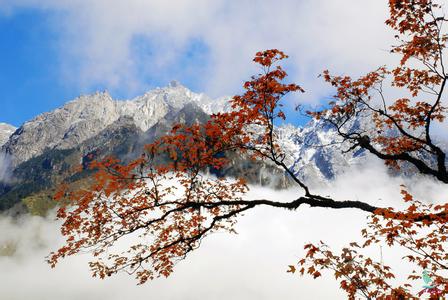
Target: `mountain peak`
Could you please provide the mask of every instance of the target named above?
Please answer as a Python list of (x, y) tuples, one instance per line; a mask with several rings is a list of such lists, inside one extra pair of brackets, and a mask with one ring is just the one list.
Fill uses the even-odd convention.
[(9, 138), (16, 130), (17, 129), (15, 126), (5, 123), (0, 122), (0, 148), (3, 144), (7, 143), (6, 142)]
[(172, 88), (183, 87), (183, 86), (180, 82), (176, 80), (172, 80), (168, 85), (168, 87)]
[(16, 128), (16, 127), (10, 124), (2, 122), (0, 122), (0, 128)]
[(123, 117), (133, 121), (134, 125), (141, 131), (145, 132), (168, 114), (177, 113), (189, 103), (195, 104), (206, 113), (209, 114), (221, 111), (225, 108), (225, 102), (221, 100), (214, 100), (203, 94), (195, 93), (182, 85), (177, 81), (171, 81), (167, 87), (154, 89), (142, 95), (130, 100), (116, 100), (106, 91), (81, 96), (50, 112), (44, 113), (25, 123), (14, 134), (15, 128), (4, 135), (4, 140), (0, 140), (0, 146), (4, 145), (2, 150), (14, 155), (14, 164), (18, 164), (43, 153), (47, 149), (70, 149), (95, 136), (107, 127)]

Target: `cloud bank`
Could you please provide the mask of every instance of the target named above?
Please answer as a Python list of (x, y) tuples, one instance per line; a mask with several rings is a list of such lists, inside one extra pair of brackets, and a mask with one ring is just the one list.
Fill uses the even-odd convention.
[[(364, 227), (366, 214), (355, 210), (337, 210), (302, 207), (296, 211), (290, 211), (267, 208), (253, 209), (240, 218), (237, 227), (238, 235), (215, 233), (204, 240), (201, 247), (186, 259), (178, 264), (172, 276), (167, 279), (159, 279), (139, 287), (131, 276), (121, 275), (104, 280), (92, 279), (88, 271), (89, 255), (81, 255), (64, 260), (52, 271), (44, 261), (46, 255), (60, 245), (61, 241), (58, 231), (58, 223), (53, 220), (53, 215), (47, 218), (31, 217), (15, 220), (4, 217), (0, 219), (0, 254), (15, 249), (13, 256), (0, 256), (0, 281), (2, 285), (0, 298), (12, 300), (32, 299), (43, 300), (60, 299), (107, 300), (132, 299), (284, 299), (346, 299), (329, 273), (317, 280), (286, 274), (287, 266), (294, 263), (304, 254), (303, 245), (308, 242), (326, 241), (336, 249), (358, 238), (360, 230)], [(388, 177), (382, 165), (374, 163), (367, 168), (348, 173), (332, 184), (320, 188), (320, 193), (331, 195), (339, 199), (359, 199), (376, 205), (393, 206), (401, 205), (399, 184), (404, 183), (411, 187), (414, 194), (428, 201), (447, 201), (447, 188), (428, 179), (420, 178), (405, 182), (401, 179)], [(254, 198), (269, 198), (287, 200), (296, 198), (299, 194), (296, 190), (278, 191), (255, 186), (247, 197)], [(400, 258), (403, 252), (398, 249), (391, 251), (383, 247), (384, 264), (392, 265), (399, 272), (408, 268)], [(377, 260), (380, 256), (380, 249), (373, 248), (371, 254)]]
[(383, 24), (388, 15), (385, 1), (369, 0), (345, 0), (341, 1), (325, 0), (306, 1), (288, 0), (267, 0), (261, 5), (255, 1), (195, 0), (153, 1), (133, 0), (124, 1), (116, 0), (0, 0), (0, 14), (12, 16), (24, 9), (35, 9), (51, 13), (48, 21), (58, 37), (59, 58), (64, 81), (81, 87), (102, 85), (131, 93), (145, 90), (155, 84), (164, 84), (172, 79), (178, 79), (196, 90), (204, 91), (213, 96), (220, 96), (239, 92), (242, 81), (258, 71), (251, 62), (254, 52), (270, 48), (283, 49), (290, 57), (287, 68), (293, 80), (303, 85), (308, 93), (299, 100), (314, 103), (329, 94), (329, 86), (316, 77), (325, 69), (329, 68), (337, 73), (360, 74), (384, 64), (384, 57), (392, 41), (392, 35)]

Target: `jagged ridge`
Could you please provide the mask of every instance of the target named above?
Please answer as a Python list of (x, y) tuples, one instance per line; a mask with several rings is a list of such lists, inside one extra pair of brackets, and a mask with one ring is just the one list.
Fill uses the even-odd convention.
[(96, 93), (92, 95), (81, 96), (59, 108), (53, 111), (42, 114), (24, 124), (13, 134), (9, 138), (2, 148), (4, 152), (12, 155), (14, 165), (16, 166), (51, 149), (70, 149), (95, 136), (103, 130), (121, 118), (127, 118), (132, 121), (137, 128), (144, 132), (153, 126), (167, 114), (177, 111), (184, 107), (186, 103), (195, 103), (208, 114), (225, 109), (226, 99), (220, 98), (215, 101), (203, 94), (196, 94), (176, 82), (172, 82), (168, 87), (155, 89), (131, 100), (122, 101), (113, 99), (108, 92)]
[[(53, 111), (40, 115), (24, 124), (12, 134), (2, 148), (2, 153), (12, 161), (9, 178), (15, 179), (0, 186), (0, 211), (20, 201), (35, 203), (36, 193), (48, 201), (54, 185), (62, 181), (76, 181), (87, 175), (71, 174), (70, 169), (74, 166), (87, 163), (90, 153), (99, 158), (112, 154), (126, 160), (141, 154), (142, 146), (167, 132), (175, 122), (205, 121), (211, 113), (229, 110), (228, 96), (213, 100), (205, 95), (194, 93), (177, 82), (172, 82), (169, 86), (153, 90), (131, 100), (115, 100), (106, 92), (82, 96)], [(342, 154), (334, 130), (319, 121), (312, 120), (307, 126), (300, 128), (289, 125), (280, 126), (275, 130), (278, 141), (287, 154), (287, 163), (299, 177), (321, 181), (332, 179), (346, 167), (362, 159), (363, 155)], [(285, 186), (285, 174), (273, 166), (261, 163), (253, 163), (237, 157), (231, 157), (232, 165), (224, 171), (226, 175), (234, 176), (243, 174), (255, 183)]]

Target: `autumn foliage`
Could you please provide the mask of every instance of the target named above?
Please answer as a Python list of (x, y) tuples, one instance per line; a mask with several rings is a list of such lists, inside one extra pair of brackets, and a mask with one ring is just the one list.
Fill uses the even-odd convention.
[[(277, 109), (279, 100), (289, 92), (301, 90), (297, 85), (280, 83), (286, 74), (279, 66), (273, 67), (276, 62), (287, 57), (280, 50), (271, 50), (257, 53), (254, 61), (262, 66), (264, 72), (245, 84), (246, 94), (232, 98), (232, 112), (213, 115), (207, 123), (188, 126), (180, 124), (174, 126), (169, 134), (146, 146), (144, 154), (139, 158), (126, 165), (112, 158), (90, 164), (90, 168), (95, 171), (92, 185), (84, 190), (64, 188), (56, 195), (56, 199), (64, 199), (66, 204), (59, 209), (57, 217), (63, 220), (62, 232), (66, 237), (66, 245), (49, 257), (49, 262), (53, 267), (60, 258), (83, 251), (91, 251), (98, 260), (90, 263), (93, 274), (102, 278), (123, 270), (135, 275), (141, 284), (160, 275), (167, 276), (172, 272), (175, 263), (197, 247), (205, 236), (217, 230), (231, 231), (237, 215), (259, 203), (242, 200), (241, 195), (248, 190), (244, 179), (231, 180), (223, 178), (212, 178), (201, 173), (209, 168), (220, 169), (229, 163), (227, 158), (220, 154), (231, 151), (261, 159), (270, 159), (287, 169), (283, 162), (284, 156), (276, 143), (273, 123), (276, 118), (284, 118), (284, 113)], [(146, 242), (133, 245), (123, 253), (102, 255), (122, 238), (135, 235)], [(157, 162), (159, 157), (169, 157), (166, 163)]]
[[(397, 211), (392, 208), (379, 209), (372, 215), (368, 217), (367, 227), (361, 231), (362, 243), (352, 242), (336, 254), (330, 247), (322, 241), (318, 244), (309, 244), (305, 246), (306, 256), (299, 261), (297, 267), (291, 266), (294, 272), (298, 271), (302, 275), (309, 274), (316, 278), (320, 276), (323, 270), (329, 270), (333, 272), (335, 279), (340, 281), (341, 288), (347, 292), (349, 299), (354, 299), (358, 296), (362, 296), (368, 299), (417, 299), (424, 294), (431, 295), (437, 298), (448, 293), (448, 283), (446, 273), (448, 266), (448, 257), (447, 246), (448, 230), (446, 226), (448, 218), (447, 209), (447, 204), (439, 205), (429, 204), (415, 199), (402, 187), (403, 200), (409, 205), (405, 211)], [(402, 282), (398, 285), (395, 280), (396, 276), (392, 268), (363, 254), (363, 250), (376, 245), (381, 245), (403, 247), (408, 253), (402, 257), (413, 269), (407, 277), (396, 278)], [(412, 287), (422, 287), (422, 272), (426, 272), (432, 281), (427, 287), (413, 292)]]
[[(53, 267), (63, 257), (86, 251), (93, 253), (94, 259), (90, 264), (93, 275), (103, 278), (122, 271), (134, 274), (140, 284), (160, 276), (170, 276), (176, 263), (198, 247), (206, 236), (217, 231), (233, 232), (237, 217), (245, 211), (261, 205), (294, 210), (304, 205), (337, 209), (354, 208), (370, 213), (367, 228), (361, 232), (363, 243), (351, 243), (338, 254), (324, 243), (305, 245), (306, 256), (289, 267), (289, 271), (318, 277), (330, 269), (351, 300), (359, 296), (371, 299), (411, 299), (417, 297), (410, 288), (412, 280), (419, 279), (423, 269), (433, 279), (428, 291), (434, 298), (448, 293), (447, 271), (448, 259), (446, 252), (448, 204), (436, 205), (417, 200), (402, 186), (403, 199), (409, 207), (401, 211), (391, 208), (378, 208), (361, 201), (341, 200), (313, 193), (307, 185), (291, 171), (285, 162), (286, 154), (279, 144), (274, 122), (278, 119), (285, 119), (281, 99), (291, 92), (304, 92), (299, 85), (283, 83), (287, 75), (279, 64), (288, 57), (282, 52), (274, 49), (256, 53), (254, 61), (263, 70), (244, 84), (244, 93), (231, 99), (232, 111), (212, 115), (207, 122), (189, 126), (177, 123), (167, 135), (146, 146), (141, 157), (127, 164), (113, 158), (91, 162), (90, 167), (94, 172), (90, 186), (84, 189), (63, 186), (55, 197), (62, 202), (57, 217), (63, 221), (62, 232), (66, 239), (65, 245), (49, 255), (48, 261)], [(347, 151), (364, 149), (396, 169), (410, 167), (443, 183), (448, 183), (445, 152), (432, 136), (434, 122), (445, 122), (444, 90), (447, 77), (444, 67), (444, 53), (448, 36), (441, 31), (446, 20), (441, 13), (441, 6), (429, 0), (389, 0), (390, 17), (385, 23), (396, 31), (397, 45), (392, 48), (392, 55), (401, 55), (399, 65), (391, 68), (383, 66), (357, 79), (346, 76), (335, 76), (326, 70), (322, 77), (336, 89), (335, 98), (325, 110), (311, 111), (310, 115), (333, 125)], [(303, 191), (296, 199), (285, 201), (245, 198), (248, 187), (244, 178), (231, 179), (204, 175), (208, 169), (220, 170), (229, 165), (228, 152), (250, 159), (267, 161), (284, 171)], [(403, 284), (396, 284), (394, 270), (362, 253), (364, 249), (375, 244), (404, 247), (412, 253), (404, 257), (416, 267)], [(353, 129), (349, 124), (356, 118), (369, 119), (373, 127)], [(403, 96), (390, 100), (385, 91), (385, 85), (403, 92)], [(116, 246), (125, 240), (140, 241), (119, 252)]]
[[(401, 55), (400, 65), (392, 68), (383, 66), (357, 79), (353, 79), (349, 76), (333, 76), (327, 69), (323, 74), (324, 79), (337, 89), (335, 101), (331, 102), (329, 110), (310, 113), (316, 117), (324, 119), (335, 126), (343, 139), (353, 148), (362, 147), (394, 167), (399, 168), (400, 163), (408, 163), (414, 165), (420, 173), (432, 175), (444, 183), (448, 183), (448, 175), (445, 164), (446, 154), (433, 140), (431, 130), (434, 122), (444, 122), (446, 114), (446, 107), (442, 102), (447, 78), (445, 73), (444, 54), (448, 37), (443, 31), (443, 25), (446, 20), (442, 14), (441, 6), (430, 1), (398, 1), (389, 1), (390, 17), (385, 23), (397, 32), (396, 38), (399, 45), (392, 47), (391, 53)], [(372, 128), (362, 128), (356, 131), (349, 131), (346, 125), (351, 119), (358, 117), (372, 119), (376, 126)], [(402, 91), (403, 97), (389, 100), (383, 89), (389, 84), (394, 88)], [(431, 159), (421, 159), (422, 153)]]
[[(396, 39), (398, 44), (392, 48), (391, 53), (401, 55), (400, 64), (392, 69), (384, 66), (357, 79), (346, 76), (332, 76), (328, 70), (323, 72), (324, 79), (337, 89), (337, 93), (328, 110), (309, 113), (332, 124), (350, 149), (363, 148), (397, 169), (412, 166), (420, 173), (429, 175), (443, 183), (448, 183), (445, 152), (432, 136), (435, 122), (444, 122), (446, 117), (444, 95), (447, 76), (444, 64), (447, 34), (442, 31), (446, 21), (441, 6), (433, 1), (389, 0), (390, 17), (385, 23), (397, 32)], [(363, 243), (351, 243), (337, 254), (324, 242), (305, 245), (306, 255), (290, 270), (318, 277), (323, 270), (331, 270), (350, 300), (359, 297), (370, 299), (418, 299), (423, 296), (438, 299), (448, 293), (447, 228), (448, 208), (446, 204), (430, 204), (434, 199), (417, 200), (402, 186), (403, 201), (409, 206), (401, 212), (391, 208), (376, 209), (369, 217), (367, 228), (361, 231)], [(408, 250), (403, 259), (415, 267), (407, 277), (398, 278), (391, 268), (362, 254), (373, 245), (397, 246)], [(348, 129), (346, 124), (358, 116), (371, 119), (375, 126), (370, 128)], [(403, 96), (396, 99), (388, 98), (384, 88), (389, 84), (389, 88), (401, 91)], [(411, 287), (421, 286), (422, 273), (427, 282), (426, 287), (418, 292)]]

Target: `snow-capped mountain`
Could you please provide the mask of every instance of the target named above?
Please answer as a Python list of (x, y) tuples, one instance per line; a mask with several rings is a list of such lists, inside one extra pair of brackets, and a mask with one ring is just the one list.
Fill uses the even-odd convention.
[[(167, 87), (154, 89), (142, 95), (130, 100), (115, 100), (106, 92), (100, 92), (90, 95), (81, 96), (67, 103), (63, 106), (53, 111), (42, 114), (24, 124), (10, 136), (9, 140), (3, 146), (3, 151), (11, 155), (13, 159), (13, 165), (18, 165), (49, 150), (60, 150), (76, 148), (83, 144), (82, 154), (94, 150), (99, 139), (105, 146), (107, 140), (113, 139), (112, 132), (125, 126), (131, 127), (135, 135), (141, 135), (159, 123), (176, 114), (188, 105), (193, 105), (206, 114), (230, 110), (229, 97), (212, 99), (204, 94), (198, 94), (191, 91), (174, 80)], [(277, 130), (278, 141), (287, 154), (287, 164), (302, 178), (313, 178), (319, 180), (328, 180), (333, 178), (348, 166), (362, 161), (362, 153), (341, 153), (338, 138), (333, 129), (320, 121), (312, 120), (302, 128), (291, 125), (280, 126)], [(169, 124), (162, 130), (168, 130)]]
[(0, 147), (6, 143), (11, 135), (14, 133), (17, 128), (9, 124), (4, 123), (0, 123)]
[[(362, 150), (344, 153), (341, 149), (348, 146), (342, 144), (340, 138), (332, 126), (320, 120), (311, 119), (307, 125), (303, 127), (296, 127), (292, 125), (284, 125), (277, 128), (278, 142), (287, 155), (286, 162), (298, 177), (307, 182), (311, 180), (316, 181), (324, 181), (331, 180), (348, 169), (351, 166), (361, 164), (365, 161), (367, 154)], [(350, 126), (358, 126), (356, 122)]]
[[(8, 157), (9, 171), (5, 173), (10, 180), (6, 183), (0, 181), (0, 210), (7, 209), (18, 203), (50, 203), (55, 182), (79, 180), (85, 175), (76, 175), (71, 171), (75, 166), (88, 164), (92, 155), (99, 158), (109, 155), (117, 156), (124, 160), (133, 158), (142, 153), (143, 145), (168, 132), (173, 124), (181, 122), (187, 123), (204, 122), (211, 113), (230, 110), (229, 97), (212, 99), (203, 94), (194, 93), (177, 82), (172, 82), (167, 87), (157, 88), (131, 100), (115, 100), (106, 92), (81, 96), (50, 112), (44, 113), (29, 121), (13, 132), (11, 127), (7, 134), (9, 138), (1, 148), (0, 154)], [(330, 180), (351, 164), (363, 162), (364, 153), (341, 153), (337, 135), (332, 128), (321, 121), (311, 120), (308, 125), (301, 128), (290, 125), (279, 126), (276, 130), (277, 141), (286, 154), (286, 162), (299, 177), (321, 181)], [(228, 154), (232, 164), (223, 173), (230, 176), (244, 175), (250, 182), (262, 184), (271, 184), (278, 187), (285, 187), (288, 181), (283, 172), (268, 163), (254, 162)]]
[(108, 92), (96, 93), (92, 95), (81, 96), (59, 108), (53, 111), (44, 113), (25, 123), (4, 143), (3, 150), (13, 156), (14, 165), (17, 165), (41, 154), (46, 150), (55, 149), (70, 149), (95, 136), (121, 118), (127, 118), (139, 129), (144, 132), (153, 126), (169, 113), (174, 113), (180, 110), (188, 103), (193, 103), (200, 107), (203, 111), (209, 114), (226, 109), (228, 98), (212, 99), (203, 94), (194, 93), (177, 82), (173, 81), (168, 87), (155, 89), (131, 100), (120, 101), (112, 99)]

